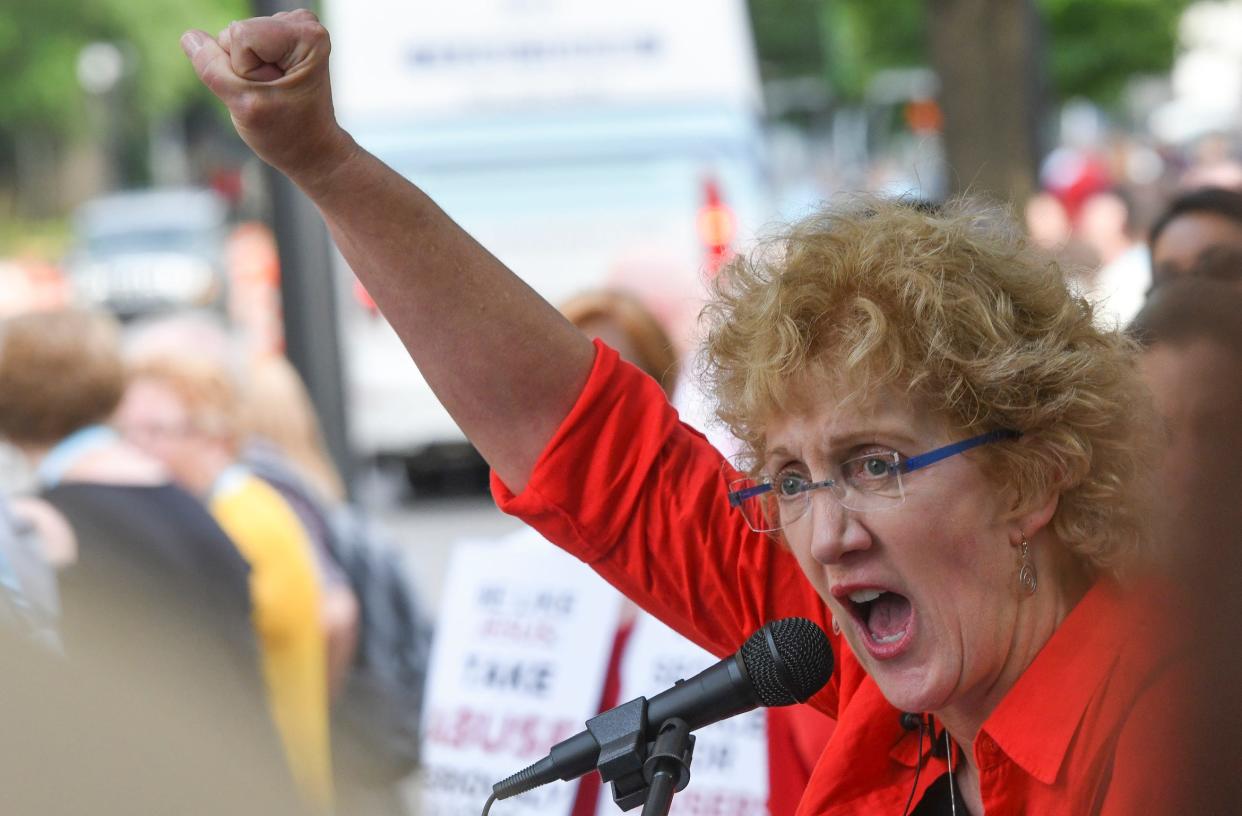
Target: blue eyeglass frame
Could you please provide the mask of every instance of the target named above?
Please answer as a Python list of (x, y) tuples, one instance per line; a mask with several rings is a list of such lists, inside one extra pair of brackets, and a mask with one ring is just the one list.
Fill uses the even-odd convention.
[[(1010, 429), (998, 429), (940, 447), (906, 459), (899, 463), (889, 465), (889, 473), (908, 473), (928, 466), (976, 447), (1007, 439), (1015, 439), (1021, 437), (1021, 432)], [(727, 493), (731, 507), (739, 507), (743, 501), (774, 490), (774, 486), (770, 481)], [(833, 480), (808, 483), (803, 492), (829, 485)]]

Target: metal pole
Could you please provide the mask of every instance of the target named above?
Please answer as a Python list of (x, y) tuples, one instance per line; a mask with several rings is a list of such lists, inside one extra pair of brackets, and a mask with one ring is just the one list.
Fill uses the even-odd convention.
[[(320, 421), (328, 450), (341, 475), (347, 490), (351, 490), (354, 462), (348, 441), (347, 414), (344, 393), (344, 370), (340, 345), (333, 250), (326, 226), (314, 205), (287, 177), (265, 164), (264, 177), (270, 193), (274, 229), (281, 265), (281, 294), (286, 354), (305, 382)], [(308, 7), (309, 3), (292, 0), (253, 0), (254, 13), (261, 16)]]

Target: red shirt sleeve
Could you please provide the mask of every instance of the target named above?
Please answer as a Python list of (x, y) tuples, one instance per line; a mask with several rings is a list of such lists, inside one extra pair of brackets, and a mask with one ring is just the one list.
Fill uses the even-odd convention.
[[(575, 555), (640, 606), (698, 645), (719, 656), (733, 653), (751, 633), (770, 620), (793, 616), (808, 617), (830, 633), (831, 616), (786, 547), (771, 537), (751, 531), (727, 501), (722, 457), (702, 435), (682, 424), (655, 381), (619, 358), (616, 352), (597, 341), (596, 363), (581, 396), (538, 460), (526, 489), (516, 496), (493, 474), (492, 489), (499, 508), (524, 520), (552, 542)], [(837, 700), (835, 680), (812, 701), (817, 707), (834, 714)]]

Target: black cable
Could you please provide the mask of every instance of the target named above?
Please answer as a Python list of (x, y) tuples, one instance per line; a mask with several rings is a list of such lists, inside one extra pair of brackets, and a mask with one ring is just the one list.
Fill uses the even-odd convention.
[[(496, 800), (496, 796), (494, 792), (490, 796), (484, 806), (481, 816), (488, 816), (490, 810), (492, 806)], [(921, 748), (921, 739), (920, 741), (920, 750)]]
[(912, 786), (905, 806), (903, 810), (903, 816), (907, 816), (909, 812), (917, 787), (923, 762), (923, 742), (926, 730), (926, 721), (920, 717), (919, 722), (919, 736), (916, 766), (916, 772)]

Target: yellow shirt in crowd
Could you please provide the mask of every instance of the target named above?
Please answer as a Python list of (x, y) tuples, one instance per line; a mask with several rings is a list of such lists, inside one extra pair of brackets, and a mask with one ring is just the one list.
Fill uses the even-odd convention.
[(313, 556), (302, 526), (281, 496), (270, 486), (244, 471), (232, 471), (222, 477), (210, 502), (210, 510), (251, 568), (250, 585), (254, 620), (262, 654), (263, 671), (271, 709), (288, 760), (298, 787), (319, 805), (329, 806), (332, 798), (325, 636), (320, 625), (320, 596)]

